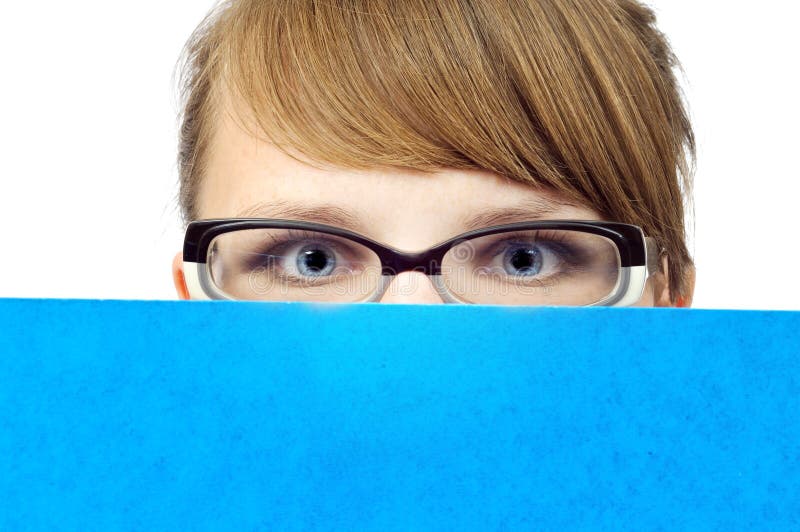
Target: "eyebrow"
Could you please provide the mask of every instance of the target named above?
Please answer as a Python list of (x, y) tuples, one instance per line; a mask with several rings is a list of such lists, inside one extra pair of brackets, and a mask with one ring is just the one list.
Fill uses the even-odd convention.
[[(270, 218), (309, 221), (333, 226), (364, 234), (367, 226), (360, 217), (345, 209), (331, 204), (307, 204), (285, 201), (259, 202), (248, 207), (237, 213), (236, 218)], [(529, 199), (517, 205), (490, 209), (476, 215), (461, 217), (461, 223), (465, 232), (487, 227), (531, 220), (555, 219), (564, 208), (580, 208), (580, 206), (565, 200), (547, 199)]]
[(331, 204), (305, 204), (287, 201), (280, 201), (276, 202), (260, 202), (250, 206), (237, 213), (236, 218), (271, 218), (307, 221), (334, 226), (357, 232), (364, 232), (365, 225), (359, 217), (346, 210)]
[(563, 212), (563, 208), (581, 208), (576, 204), (565, 200), (555, 199), (530, 199), (514, 206), (490, 209), (473, 216), (463, 218), (462, 223), (467, 231), (494, 226), (526, 221), (562, 218), (566, 216)]

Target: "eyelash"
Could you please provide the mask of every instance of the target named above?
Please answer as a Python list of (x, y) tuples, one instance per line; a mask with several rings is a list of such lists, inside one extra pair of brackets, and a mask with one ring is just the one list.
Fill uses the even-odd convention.
[[(579, 264), (580, 260), (578, 259), (579, 251), (570, 243), (570, 239), (565, 232), (543, 231), (536, 234), (532, 241), (519, 242), (519, 243), (530, 244), (544, 243), (549, 246), (555, 247), (555, 250), (564, 261), (572, 265)], [(525, 237), (525, 233), (512, 234), (508, 235), (502, 240), (494, 244), (489, 252), (492, 257), (497, 256), (496, 250), (502, 246), (506, 247), (515, 242), (515, 238)]]
[(341, 253), (342, 249), (340, 243), (331, 239), (321, 238), (319, 233), (313, 233), (301, 230), (293, 229), (289, 229), (285, 234), (278, 237), (270, 235), (271, 242), (262, 246), (257, 256), (247, 265), (252, 268), (262, 266), (265, 260), (269, 261), (273, 259), (275, 255), (279, 255), (283, 250), (290, 245), (296, 245), (299, 240), (307, 240), (314, 243), (323, 243), (328, 246), (333, 250)]

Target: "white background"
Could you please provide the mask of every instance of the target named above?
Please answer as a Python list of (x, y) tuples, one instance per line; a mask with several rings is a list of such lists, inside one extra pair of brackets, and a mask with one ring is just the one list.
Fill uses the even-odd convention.
[[(175, 158), (178, 101), (172, 75), (183, 43), (214, 2), (203, 0), (112, 2), (102, 0), (7, 2), (3, 7), (0, 40), (0, 224), (3, 244), (0, 253), (0, 297), (175, 299), (170, 272), (171, 257), (181, 248), (182, 231), (175, 199), (177, 178)], [(707, 308), (800, 309), (800, 253), (798, 247), (800, 172), (797, 160), (800, 119), (798, 71), (800, 46), (797, 24), (800, 8), (788, 1), (659, 0), (651, 2), (685, 69), (685, 85), (699, 142), (699, 161), (696, 179), (696, 226), (694, 248), (698, 274), (695, 307)]]

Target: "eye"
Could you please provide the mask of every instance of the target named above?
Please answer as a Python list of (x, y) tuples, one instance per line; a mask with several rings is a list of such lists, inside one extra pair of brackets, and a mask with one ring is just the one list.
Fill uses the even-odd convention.
[(283, 282), (327, 282), (346, 276), (359, 275), (369, 267), (379, 267), (380, 262), (371, 251), (345, 239), (319, 233), (289, 231), (279, 234), (269, 234), (269, 243), (260, 245), (257, 254), (256, 252), (243, 270), (247, 273), (258, 271), (260, 276), (267, 271), (272, 275), (283, 278)]

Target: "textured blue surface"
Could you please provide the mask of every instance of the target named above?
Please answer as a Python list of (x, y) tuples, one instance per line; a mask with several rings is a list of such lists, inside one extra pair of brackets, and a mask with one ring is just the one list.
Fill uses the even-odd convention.
[(287, 304), (0, 300), (0, 529), (139, 529), (342, 529), (409, 530), (629, 528), (640, 529), (798, 529), (800, 515), (800, 313), (616, 309), (512, 309), (460, 306), (315, 306)]

